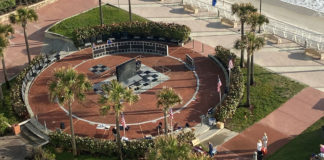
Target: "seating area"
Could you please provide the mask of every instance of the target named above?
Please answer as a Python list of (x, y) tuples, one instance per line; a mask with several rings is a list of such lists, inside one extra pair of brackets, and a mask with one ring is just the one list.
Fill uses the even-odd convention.
[(197, 8), (193, 6), (188, 4), (184, 4), (183, 7), (184, 7), (184, 11), (186, 11), (193, 14), (197, 14), (198, 12), (198, 8)]
[(320, 60), (324, 60), (324, 51), (322, 51), (310, 48), (306, 48), (305, 50), (305, 54), (308, 56), (312, 57), (312, 58)]
[(266, 40), (274, 44), (281, 44), (282, 43), (282, 39), (279, 37), (273, 34), (265, 34), (263, 35), (265, 39)]
[(233, 28), (237, 28), (239, 25), (239, 23), (235, 21), (233, 21), (227, 18), (223, 17), (222, 19), (221, 17), (221, 24), (222, 24), (229, 27)]
[(58, 54), (49, 55), (49, 56), (47, 55), (42, 58), (43, 59), (38, 62), (40, 63), (37, 63), (31, 67), (31, 69), (27, 72), (25, 77), (22, 83), (21, 92), (22, 98), (25, 103), (25, 94), (26, 88), (28, 83), (33, 81), (38, 74), (44, 69), (52, 63), (61, 59), (62, 58), (60, 54), (61, 53), (56, 53)]

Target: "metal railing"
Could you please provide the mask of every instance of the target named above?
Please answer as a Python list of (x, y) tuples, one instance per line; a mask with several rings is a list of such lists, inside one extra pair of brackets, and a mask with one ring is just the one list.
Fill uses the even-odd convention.
[[(304, 46), (308, 48), (313, 48), (319, 50), (324, 50), (324, 34), (322, 34), (307, 30), (297, 26), (276, 19), (268, 16), (270, 23), (261, 27), (267, 33), (273, 34), (280, 37), (290, 40), (300, 45)], [(235, 21), (239, 21), (239, 19), (236, 15), (232, 15), (231, 8), (232, 3), (225, 1), (219, 1), (216, 6), (212, 6), (211, 2), (210, 0), (206, 1), (202, 0), (184, 0), (183, 3), (191, 5), (200, 9), (205, 10), (208, 12), (215, 13), (219, 16), (222, 17)]]

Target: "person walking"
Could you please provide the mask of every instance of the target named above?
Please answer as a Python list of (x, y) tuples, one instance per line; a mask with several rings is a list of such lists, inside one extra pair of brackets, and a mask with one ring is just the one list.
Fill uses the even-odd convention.
[(266, 150), (267, 148), (268, 138), (266, 133), (264, 133), (264, 135), (262, 139), (263, 143), (263, 146)]
[(257, 160), (262, 160), (263, 159), (262, 148), (262, 141), (260, 140), (258, 140), (257, 145)]
[(209, 152), (208, 152), (211, 157), (215, 156), (214, 155), (213, 150), (214, 150), (213, 146), (211, 142), (208, 142)]

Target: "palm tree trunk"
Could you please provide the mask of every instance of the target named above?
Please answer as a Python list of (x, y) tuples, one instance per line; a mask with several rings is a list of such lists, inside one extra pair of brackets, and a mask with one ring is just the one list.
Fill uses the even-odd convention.
[(121, 147), (121, 143), (120, 132), (119, 117), (119, 112), (117, 112), (115, 118), (116, 116), (116, 122), (117, 136), (117, 143), (118, 151), (120, 156), (120, 160), (123, 160), (122, 152)]
[(131, 0), (128, 0), (129, 6), (129, 16), (130, 22), (132, 22), (132, 18), (131, 5)]
[(250, 80), (251, 76), (250, 75), (251, 69), (250, 65), (251, 67), (250, 62), (250, 55), (248, 50), (247, 57), (248, 58), (247, 61), (248, 70), (247, 75), (247, 85), (246, 83), (247, 87), (247, 105), (246, 103), (247, 107), (250, 107)]
[(26, 49), (28, 57), (28, 63), (30, 64), (31, 63), (31, 59), (29, 50), (29, 46), (27, 36), (26, 27), (23, 27), (24, 33), (25, 42), (26, 46)]
[(74, 131), (73, 123), (72, 114), (72, 103), (70, 102), (68, 103), (69, 107), (69, 113), (70, 127), (72, 142), (73, 157), (74, 156), (76, 156), (77, 155), (76, 146)]
[(100, 14), (100, 23), (102, 27), (103, 25), (103, 16), (102, 9), (101, 0), (99, 0), (99, 4)]
[(250, 74), (251, 78), (250, 85), (254, 85), (254, 54), (252, 54), (251, 57), (251, 76)]
[[(244, 66), (244, 56), (245, 48), (244, 50), (242, 47), (241, 52), (240, 67), (243, 68)], [(241, 21), (241, 39), (243, 42), (244, 34), (244, 23), (245, 22)]]
[(165, 109), (164, 114), (165, 128), (165, 133), (167, 136), (168, 131), (168, 127), (167, 116), (167, 112)]
[(3, 107), (5, 103), (5, 101), (4, 100), (2, 88), (2, 84), (0, 82), (0, 100), (2, 101)]
[(4, 76), (7, 88), (10, 89), (10, 85), (7, 74), (5, 63), (4, 57), (0, 58), (2, 59), (2, 64)]

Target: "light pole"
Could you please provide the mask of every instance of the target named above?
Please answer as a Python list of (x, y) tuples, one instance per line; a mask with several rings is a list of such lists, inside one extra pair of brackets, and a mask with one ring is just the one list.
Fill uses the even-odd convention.
[[(259, 5), (260, 14), (261, 16), (262, 6), (262, 0), (260, 0), (260, 7)], [(259, 28), (258, 32), (261, 33), (261, 26), (259, 24)]]
[(132, 22), (132, 18), (131, 9), (131, 0), (128, 0), (129, 6), (129, 18), (130, 22)]
[(101, 0), (99, 0), (99, 8), (100, 12), (99, 10), (100, 14), (100, 25), (103, 26), (103, 16), (102, 9)]

